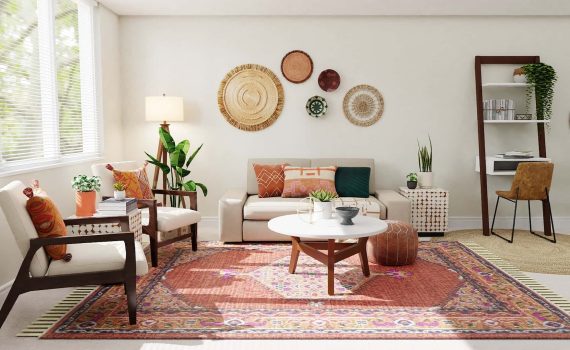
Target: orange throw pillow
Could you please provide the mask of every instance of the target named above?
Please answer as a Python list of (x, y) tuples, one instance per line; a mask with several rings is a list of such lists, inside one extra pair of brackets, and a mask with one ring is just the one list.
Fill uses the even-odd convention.
[(112, 171), (113, 175), (114, 181), (122, 183), (125, 187), (126, 197), (140, 199), (154, 199), (146, 171), (146, 165), (138, 169), (123, 171), (114, 169), (111, 164), (107, 164), (106, 168)]
[[(28, 187), (24, 190), (24, 194), (29, 198), (26, 204), (26, 208), (38, 235), (41, 238), (61, 237), (66, 236), (67, 232), (64, 221), (59, 211), (51, 199), (45, 196), (34, 196), (33, 189)], [(48, 255), (55, 260), (59, 260), (70, 261), (72, 257), (71, 253), (67, 253), (67, 244), (51, 245), (44, 247)]]
[(283, 167), (287, 164), (280, 164), (276, 165), (272, 164), (252, 164), (255, 172), (258, 185), (258, 194), (259, 198), (276, 197), (280, 197), (282, 194), (284, 186), (284, 174)]
[(336, 166), (318, 167), (302, 167), (284, 166), (284, 172), (285, 177), (282, 197), (287, 198), (294, 198), (307, 197), (312, 192), (316, 190), (325, 190), (336, 194), (335, 185)]

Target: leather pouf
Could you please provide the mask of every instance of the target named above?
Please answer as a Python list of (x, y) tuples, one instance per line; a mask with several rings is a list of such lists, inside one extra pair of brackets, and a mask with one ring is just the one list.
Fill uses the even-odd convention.
[(383, 265), (392, 266), (397, 266), (413, 264), (416, 258), (418, 249), (418, 236), (417, 232), (410, 224), (397, 221), (386, 221), (388, 225), (388, 229), (384, 233), (369, 237), (367, 244), (367, 255), (370, 262)]

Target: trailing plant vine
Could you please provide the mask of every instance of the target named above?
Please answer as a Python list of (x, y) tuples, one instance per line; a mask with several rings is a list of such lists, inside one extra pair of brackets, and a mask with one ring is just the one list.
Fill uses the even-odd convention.
[(521, 67), (526, 76), (529, 86), (526, 92), (527, 102), (527, 109), (529, 109), (534, 90), (536, 102), (536, 114), (538, 120), (548, 120), (551, 118), (552, 110), (552, 104), (554, 93), (554, 85), (557, 80), (556, 72), (552, 66), (542, 63), (538, 63), (534, 64), (528, 64)]

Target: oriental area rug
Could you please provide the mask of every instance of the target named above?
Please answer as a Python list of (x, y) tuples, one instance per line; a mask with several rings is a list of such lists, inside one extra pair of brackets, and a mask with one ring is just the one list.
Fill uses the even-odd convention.
[[(370, 265), (371, 277), (363, 277), (357, 255), (336, 265), (335, 296), (327, 295), (326, 267), (302, 253), (294, 275), (288, 273), (290, 244), (264, 244), (224, 245), (216, 243), (202, 243), (197, 252), (192, 252), (190, 242), (179, 242), (160, 249), (159, 265), (137, 281), (138, 314), (136, 327), (128, 324), (126, 300), (122, 286), (106, 286), (80, 290), (54, 309), (47, 317), (73, 303), (57, 321), (42, 332), (41, 339), (339, 339), (570, 339), (570, 320), (567, 302), (541, 286), (511, 266), (476, 245), (456, 242), (420, 242), (418, 259), (414, 265), (398, 267)], [(87, 295), (79, 298), (81, 290)]]

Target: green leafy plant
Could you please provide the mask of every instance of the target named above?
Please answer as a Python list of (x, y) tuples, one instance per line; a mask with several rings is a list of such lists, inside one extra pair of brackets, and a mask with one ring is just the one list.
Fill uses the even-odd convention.
[[(148, 162), (160, 168), (163, 173), (167, 175), (167, 183), (170, 190), (177, 190), (196, 191), (199, 187), (206, 197), (208, 192), (206, 185), (190, 179), (190, 180), (185, 179), (191, 172), (188, 168), (198, 153), (204, 145), (200, 145), (193, 153), (188, 156), (190, 149), (190, 144), (189, 140), (184, 140), (176, 144), (170, 133), (159, 127), (159, 133), (161, 142), (169, 156), (169, 164), (160, 161), (145, 151), (145, 153), (149, 158)], [(176, 206), (176, 196), (170, 196), (171, 205)], [(180, 204), (180, 198), (178, 198), (178, 204)]]
[(101, 181), (99, 177), (95, 176), (89, 177), (85, 175), (78, 175), (73, 178), (72, 183), (72, 188), (79, 192), (86, 192), (99, 191), (101, 187)]
[(431, 172), (432, 170), (432, 145), (431, 136), (430, 138), (428, 134), (429, 142), (429, 151), (427, 147), (428, 146), (420, 146), (419, 141), (418, 139), (418, 160), (419, 168), (420, 172)]
[(521, 67), (527, 79), (528, 86), (526, 91), (527, 101), (527, 109), (529, 109), (532, 97), (534, 91), (536, 103), (536, 111), (537, 119), (542, 120), (546, 120), (550, 119), (552, 112), (552, 104), (554, 93), (554, 85), (557, 80), (557, 74), (552, 66), (542, 63), (537, 63), (535, 64), (528, 64)]
[(418, 180), (417, 174), (413, 172), (411, 173), (409, 173), (406, 177), (407, 181), (413, 182), (417, 182)]
[(113, 185), (114, 190), (119, 191), (124, 191), (125, 189), (125, 185), (124, 187), (123, 183), (119, 182), (115, 182)]
[(309, 197), (316, 201), (323, 202), (329, 202), (336, 198), (338, 198), (338, 196), (336, 193), (321, 189), (310, 192)]

